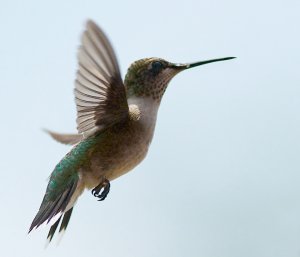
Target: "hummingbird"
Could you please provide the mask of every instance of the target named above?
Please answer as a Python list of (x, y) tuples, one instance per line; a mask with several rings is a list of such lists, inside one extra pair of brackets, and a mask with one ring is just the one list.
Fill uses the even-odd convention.
[(104, 33), (95, 22), (89, 20), (82, 35), (81, 42), (78, 52), (78, 68), (74, 90), (77, 115), (76, 121), (78, 133), (74, 134), (62, 134), (50, 131), (47, 132), (57, 141), (66, 144), (73, 145), (71, 149), (55, 167), (49, 178), (45, 194), (39, 209), (29, 229), (29, 233), (34, 229), (45, 223), (51, 225), (47, 238), (50, 243), (60, 223), (59, 232), (64, 232), (68, 226), (75, 203), (85, 189), (90, 190), (100, 202), (106, 198), (110, 190), (110, 182), (128, 172), (138, 165), (146, 156), (153, 137), (158, 110), (165, 91), (171, 79), (180, 72), (198, 66), (214, 62), (229, 60), (236, 57), (220, 58), (185, 64), (172, 63), (160, 58), (146, 58), (135, 61), (131, 64), (123, 82), (116, 56), (111, 44)]

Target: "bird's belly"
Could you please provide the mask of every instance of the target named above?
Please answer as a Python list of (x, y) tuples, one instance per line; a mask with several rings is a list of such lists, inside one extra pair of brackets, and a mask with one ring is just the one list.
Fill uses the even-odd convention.
[(119, 162), (112, 166), (111, 169), (108, 169), (107, 173), (106, 177), (110, 180), (112, 180), (128, 172), (138, 165), (145, 157), (147, 153), (148, 148), (142, 149), (139, 148), (138, 151), (125, 154), (122, 158), (120, 158)]
[(142, 149), (141, 148), (137, 149), (124, 149), (124, 151), (117, 156), (114, 156), (109, 160), (101, 158), (101, 156), (95, 156), (91, 159), (90, 164), (90, 168), (88, 172), (86, 171), (82, 172), (84, 179), (84, 183), (86, 188), (90, 189), (95, 187), (101, 182), (104, 177), (111, 181), (123, 175), (131, 170), (139, 164), (145, 157), (147, 153), (148, 147), (146, 147)]
[[(106, 178), (110, 180), (116, 179), (118, 177), (128, 172), (138, 165), (145, 157), (147, 153), (148, 149), (148, 146), (136, 146), (134, 147), (128, 147), (123, 149), (118, 155), (119, 156), (113, 156), (111, 161), (104, 171), (105, 175)], [(97, 169), (99, 167), (96, 167), (96, 171)], [(102, 173), (101, 170), (100, 173)]]
[[(91, 156), (89, 164), (87, 168), (81, 172), (84, 180), (85, 187), (89, 189), (96, 187), (102, 180), (103, 178), (107, 178), (110, 181), (117, 178), (133, 169), (136, 166), (144, 159), (147, 153), (150, 142), (152, 138), (152, 134), (145, 137), (144, 135), (135, 136), (128, 135), (118, 139), (117, 141), (111, 141), (106, 145), (106, 149), (103, 149), (100, 144), (99, 150), (95, 151)], [(105, 141), (101, 143), (105, 146)]]

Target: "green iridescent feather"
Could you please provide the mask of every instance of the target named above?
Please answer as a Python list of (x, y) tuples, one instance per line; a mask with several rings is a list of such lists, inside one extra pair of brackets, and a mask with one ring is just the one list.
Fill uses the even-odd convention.
[(30, 231), (35, 227), (39, 226), (43, 223), (48, 220), (49, 221), (57, 214), (64, 211), (74, 192), (76, 188), (79, 177), (78, 176), (78, 171), (80, 167), (84, 166), (88, 159), (87, 158), (89, 151), (92, 151), (94, 145), (97, 144), (100, 135), (95, 137), (91, 137), (78, 143), (56, 166), (50, 177), (49, 181), (44, 198), (37, 214), (30, 227)]

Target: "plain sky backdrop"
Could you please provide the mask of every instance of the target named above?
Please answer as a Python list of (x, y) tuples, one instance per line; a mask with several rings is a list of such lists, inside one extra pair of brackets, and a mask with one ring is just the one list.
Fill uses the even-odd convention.
[[(300, 80), (300, 0), (262, 0), (242, 1), (238, 0), (130, 1), (13, 1), (0, 0), (0, 111), (1, 119), (0, 178), (1, 184), (0, 255), (4, 257), (85, 256), (128, 257), (300, 257)], [(47, 178), (58, 161), (69, 151), (70, 147), (59, 144), (42, 132), (42, 127), (62, 132), (76, 132), (73, 86), (77, 64), (76, 54), (85, 22), (89, 18), (94, 19), (108, 35), (116, 51), (123, 76), (131, 62), (140, 58), (156, 56), (175, 62), (189, 62), (219, 57), (236, 56), (235, 60), (211, 64), (183, 72), (171, 81), (160, 108), (154, 139), (146, 160), (133, 171), (112, 182), (111, 192), (105, 202), (97, 202), (90, 192), (86, 192), (79, 200), (66, 233), (57, 247), (57, 236), (45, 251), (44, 246), (48, 228), (42, 228), (27, 236), (28, 228), (40, 205), (47, 183)]]

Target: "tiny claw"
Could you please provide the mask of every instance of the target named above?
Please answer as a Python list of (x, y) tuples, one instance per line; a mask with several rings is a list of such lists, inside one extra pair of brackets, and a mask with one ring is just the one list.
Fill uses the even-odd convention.
[(105, 179), (102, 182), (92, 190), (92, 194), (99, 199), (97, 200), (99, 201), (103, 201), (107, 196), (110, 190), (110, 184), (109, 180)]
[(101, 194), (96, 196), (99, 198), (98, 201), (102, 201), (105, 200), (105, 199), (107, 196), (110, 190), (110, 183), (109, 183), (105, 185)]

